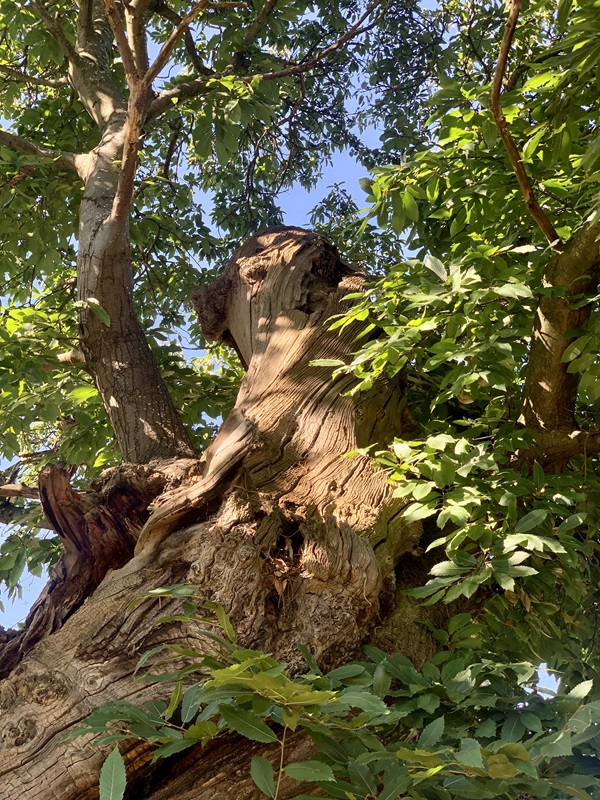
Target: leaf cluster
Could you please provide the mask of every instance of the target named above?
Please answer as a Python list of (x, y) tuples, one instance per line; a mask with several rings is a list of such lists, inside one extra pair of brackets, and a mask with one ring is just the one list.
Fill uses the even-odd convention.
[[(522, 796), (545, 798), (575, 797), (585, 800), (599, 796), (600, 784), (597, 770), (600, 702), (588, 699), (593, 681), (584, 682), (550, 700), (536, 689), (536, 665), (524, 662), (479, 661), (445, 650), (418, 670), (407, 658), (366, 647), (367, 661), (349, 663), (326, 674), (321, 673), (307, 649), (301, 648), (311, 671), (291, 677), (283, 665), (261, 651), (239, 648), (231, 624), (219, 604), (184, 602), (184, 615), (164, 618), (163, 622), (184, 621), (211, 626), (203, 632), (208, 644), (202, 651), (164, 644), (145, 654), (138, 668), (161, 656), (145, 680), (176, 682), (169, 703), (151, 701), (139, 706), (123, 702), (108, 704), (93, 712), (72, 735), (102, 734), (97, 744), (108, 744), (133, 738), (155, 744), (154, 760), (174, 754), (232, 730), (255, 742), (280, 745), (280, 767), (275, 770), (270, 759), (258, 755), (252, 759), (251, 775), (266, 796), (276, 798), (282, 773), (299, 781), (317, 784), (322, 796), (347, 800), (369, 797), (389, 800), (401, 796), (416, 798), (516, 798)], [(311, 760), (285, 764), (285, 732), (302, 729), (312, 738), (317, 755)], [(161, 596), (192, 598), (195, 589), (192, 585), (156, 590)], [(473, 623), (457, 616), (449, 625), (448, 636), (460, 638)], [(121, 760), (115, 747), (103, 770), (104, 786)], [(156, 668), (185, 660), (177, 670), (156, 674)], [(114, 798), (105, 788), (102, 799)]]

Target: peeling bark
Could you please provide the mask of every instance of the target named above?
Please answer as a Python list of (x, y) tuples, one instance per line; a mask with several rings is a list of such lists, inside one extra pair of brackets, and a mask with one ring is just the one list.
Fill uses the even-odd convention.
[[(406, 408), (400, 381), (382, 381), (367, 394), (349, 395), (355, 379), (350, 375), (333, 382), (330, 368), (310, 365), (315, 358), (350, 359), (360, 322), (338, 334), (329, 330), (329, 318), (347, 308), (346, 293), (359, 289), (364, 277), (344, 264), (324, 238), (298, 229), (282, 228), (264, 232), (238, 249), (220, 280), (194, 298), (206, 335), (233, 343), (248, 369), (234, 409), (202, 461), (180, 460), (171, 463), (171, 481), (138, 467), (140, 487), (132, 502), (117, 489), (128, 467), (109, 475), (95, 496), (81, 496), (69, 489), (66, 474), (54, 470), (40, 489), (48, 516), (70, 547), (65, 579), (71, 569), (89, 588), (69, 600), (72, 609), (31, 650), (0, 684), (0, 772), (7, 795), (39, 800), (95, 798), (101, 755), (87, 740), (62, 741), (63, 734), (99, 705), (111, 699), (146, 699), (166, 689), (142, 684), (132, 674), (142, 652), (163, 641), (202, 647), (201, 631), (190, 623), (153, 627), (155, 619), (177, 609), (177, 601), (151, 600), (132, 608), (131, 600), (150, 589), (182, 582), (195, 583), (201, 595), (221, 603), (231, 618), (242, 646), (260, 647), (299, 671), (304, 664), (296, 645), (308, 645), (323, 668), (333, 667), (358, 654), (361, 643), (369, 640), (423, 663), (437, 648), (422, 622), (443, 625), (446, 609), (423, 608), (403, 596), (400, 590), (422, 583), (427, 566), (419, 551), (423, 532), (420, 524), (405, 525), (384, 474), (364, 455), (346, 456), (368, 440), (384, 445), (394, 436), (414, 436), (416, 426)], [(135, 799), (259, 798), (248, 777), (249, 754), (260, 751), (273, 759), (276, 751), (246, 743), (243, 752), (227, 737), (167, 765), (149, 768), (149, 747), (135, 744), (124, 753)], [(128, 549), (144, 523), (146, 503), (155, 495), (154, 511), (143, 527), (130, 561)], [(67, 581), (46, 594), (69, 591)], [(291, 786), (282, 797), (293, 797), (301, 788)], [(304, 749), (309, 745), (299, 736), (293, 746)], [(106, 574), (98, 584), (100, 561)]]

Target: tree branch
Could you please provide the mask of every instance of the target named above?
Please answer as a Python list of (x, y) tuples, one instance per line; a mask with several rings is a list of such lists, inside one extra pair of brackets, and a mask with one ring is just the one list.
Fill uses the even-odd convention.
[(600, 431), (563, 430), (541, 431), (534, 433), (534, 438), (546, 458), (550, 460), (565, 460), (583, 455), (595, 455), (600, 453)]
[(522, 0), (511, 0), (509, 14), (501, 44), (490, 96), (490, 107), (498, 130), (512, 166), (529, 212), (549, 243), (552, 250), (560, 249), (561, 240), (552, 224), (537, 201), (527, 174), (523, 165), (520, 154), (509, 131), (508, 126), (500, 105), (500, 96), (509, 53), (512, 43), (521, 7)]
[(69, 61), (74, 62), (78, 56), (63, 30), (58, 15), (54, 17), (50, 14), (43, 1), (44, 0), (29, 0), (28, 4), (33, 11), (42, 21), (48, 30), (54, 38)]
[(0, 486), (0, 497), (12, 497), (30, 499), (39, 499), (39, 490), (35, 487), (31, 487), (21, 484), (5, 484)]
[(112, 207), (111, 218), (117, 222), (122, 224), (128, 219), (130, 206), (133, 195), (133, 189), (138, 156), (138, 147), (143, 125), (147, 116), (147, 93), (143, 82), (139, 81), (131, 89), (128, 106), (121, 167), (117, 189)]
[(19, 69), (13, 68), (7, 65), (0, 65), (0, 74), (7, 76), (25, 84), (40, 86), (51, 88), (61, 88), (70, 84), (67, 77), (57, 79), (41, 78), (29, 75)]
[(200, 12), (209, 6), (209, 0), (199, 0), (188, 14), (177, 25), (161, 49), (156, 59), (140, 79), (133, 60), (133, 56), (114, 5), (114, 0), (104, 0), (108, 15), (110, 8), (112, 14), (116, 19), (110, 21), (116, 36), (120, 42), (119, 46), (123, 59), (127, 58), (126, 70), (130, 89), (122, 164), (118, 186), (113, 205), (111, 216), (117, 223), (122, 223), (127, 219), (133, 194), (133, 187), (137, 162), (138, 145), (142, 129), (148, 115), (148, 92), (154, 79), (158, 76), (166, 64), (178, 40)]
[[(186, 28), (184, 35), (184, 40), (186, 51), (196, 71), (201, 75), (209, 76), (214, 74), (213, 71), (204, 64), (197, 50), (195, 42), (190, 29)], [(167, 5), (166, 0), (154, 0), (152, 3), (152, 11), (161, 17), (169, 21), (177, 26), (182, 20), (181, 16)]]
[(114, 2), (114, 0), (104, 0), (104, 6), (106, 15), (116, 40), (117, 46), (122, 59), (125, 70), (127, 82), (131, 92), (133, 92), (134, 86), (140, 81), (141, 77), (136, 65), (133, 52), (129, 43), (120, 17)]
[(143, 81), (146, 87), (150, 87), (151, 84), (165, 66), (176, 44), (180, 37), (198, 15), (202, 11), (211, 5), (209, 0), (199, 0), (192, 9), (181, 21), (175, 28), (167, 40), (162, 47), (157, 57), (144, 76)]
[(126, 11), (127, 33), (128, 39), (133, 55), (138, 74), (143, 75), (147, 70), (149, 66), (149, 62), (147, 42), (144, 21), (147, 8), (151, 0), (144, 0), (136, 4), (130, 3), (128, 8), (126, 3)]
[(87, 157), (82, 155), (43, 147), (36, 144), (24, 138), (4, 131), (0, 131), (0, 144), (22, 154), (34, 156), (52, 161), (61, 167), (76, 171), (78, 172), (78, 163)]
[(249, 27), (242, 41), (242, 49), (246, 49), (254, 44), (264, 27), (269, 16), (274, 9), (278, 1), (279, 0), (265, 0), (264, 4), (261, 8), (256, 18)]
[[(262, 80), (274, 80), (292, 75), (299, 75), (310, 71), (321, 62), (341, 49), (352, 39), (371, 29), (375, 23), (362, 27), (364, 22), (382, 2), (382, 0), (374, 0), (353, 26), (337, 40), (309, 60), (289, 66), (277, 71), (240, 77), (239, 80), (248, 83), (258, 78)], [(148, 114), (148, 119), (154, 119), (172, 106), (173, 100), (187, 99), (199, 96), (206, 90), (207, 78), (202, 77), (179, 85), (163, 92), (152, 102)]]

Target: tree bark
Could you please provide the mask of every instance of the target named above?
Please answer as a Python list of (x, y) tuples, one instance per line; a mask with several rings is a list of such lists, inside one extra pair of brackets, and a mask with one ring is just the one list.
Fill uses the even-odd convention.
[[(142, 700), (166, 691), (164, 686), (147, 686), (134, 677), (135, 664), (145, 650), (163, 641), (202, 646), (201, 630), (191, 624), (154, 626), (154, 620), (176, 609), (177, 601), (149, 600), (132, 608), (130, 601), (152, 588), (187, 582), (197, 585), (200, 595), (222, 604), (232, 620), (242, 646), (260, 647), (299, 671), (306, 667), (296, 645), (307, 644), (323, 668), (331, 668), (359, 654), (365, 640), (405, 654), (420, 664), (434, 653), (437, 646), (422, 623), (443, 624), (446, 611), (435, 606), (424, 610), (401, 594), (401, 590), (422, 583), (428, 567), (420, 553), (425, 534), (420, 523), (406, 524), (385, 475), (365, 454), (346, 455), (370, 442), (384, 447), (395, 436), (414, 436), (416, 426), (406, 407), (401, 381), (381, 381), (367, 394), (351, 395), (353, 375), (332, 381), (330, 367), (311, 365), (315, 359), (349, 360), (362, 324), (358, 322), (339, 333), (329, 329), (331, 317), (349, 307), (345, 295), (361, 288), (364, 277), (342, 262), (333, 247), (321, 237), (295, 228), (276, 228), (255, 237), (236, 251), (226, 271), (209, 289), (196, 292), (195, 301), (206, 336), (230, 342), (248, 370), (234, 408), (198, 467), (196, 460), (172, 462), (180, 477), (150, 489), (155, 473), (149, 468), (146, 490), (140, 488), (130, 511), (122, 511), (106, 486), (94, 496), (107, 534), (118, 541), (98, 557), (106, 574), (101, 580), (92, 568), (87, 587), (50, 635), (42, 636), (0, 684), (0, 798), (26, 797), (30, 800), (72, 800), (97, 797), (98, 771), (103, 757), (87, 738), (66, 742), (61, 738), (94, 708), (111, 699)], [(149, 768), (150, 750), (145, 744), (124, 748), (132, 795), (138, 800), (260, 797), (248, 776), (250, 758), (256, 751), (274, 759), (270, 748), (222, 736), (207, 747)], [(57, 529), (85, 527), (84, 540), (89, 541), (89, 503), (64, 486), (60, 498), (48, 498), (44, 510)], [(129, 536), (138, 537), (134, 554), (121, 556)], [(291, 782), (281, 797), (293, 797), (304, 788)], [(146, 524), (143, 499), (157, 498)], [(86, 575), (76, 556), (68, 568), (73, 574)], [(308, 745), (300, 735), (291, 744), (304, 752)]]
[[(80, 214), (80, 233), (77, 283), (79, 299), (84, 305), (80, 313), (80, 340), (83, 353), (93, 372), (97, 386), (115, 433), (124, 461), (144, 464), (156, 459), (195, 456), (193, 448), (158, 369), (138, 320), (133, 301), (133, 270), (127, 220), (118, 222), (113, 216), (113, 204), (118, 188), (119, 174), (113, 163), (121, 157), (125, 125), (125, 111), (117, 111), (105, 130), (100, 144), (92, 154)], [(99, 304), (109, 317), (108, 324), (96, 313), (90, 304)]]

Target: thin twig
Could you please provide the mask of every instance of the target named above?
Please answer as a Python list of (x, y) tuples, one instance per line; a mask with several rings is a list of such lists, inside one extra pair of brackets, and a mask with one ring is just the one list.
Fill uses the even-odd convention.
[[(184, 42), (186, 51), (196, 71), (201, 75), (211, 76), (215, 72), (204, 64), (198, 52), (194, 38), (189, 28), (184, 31)], [(159, 16), (177, 26), (183, 20), (179, 14), (169, 7), (165, 0), (154, 0), (152, 7), (152, 11)]]
[[(375, 10), (378, 6), (382, 5), (383, 0), (374, 0), (367, 8), (363, 14), (348, 31), (337, 40), (308, 61), (297, 64), (272, 73), (266, 73), (260, 76), (262, 80), (271, 80), (292, 75), (305, 73), (325, 59), (340, 49), (351, 40), (371, 29), (375, 23), (374, 22), (364, 27), (361, 27), (365, 21)], [(249, 76), (248, 81), (253, 79), (257, 76)]]
[(192, 9), (181, 21), (175, 28), (167, 40), (162, 47), (157, 57), (144, 76), (143, 81), (145, 86), (149, 87), (153, 81), (165, 66), (179, 38), (194, 20), (200, 12), (204, 10), (210, 5), (209, 0), (199, 0)]
[[(239, 80), (248, 83), (257, 79), (264, 80), (274, 80), (292, 75), (298, 75), (307, 73), (324, 60), (339, 50), (352, 39), (371, 29), (375, 22), (361, 28), (363, 22), (369, 17), (378, 6), (382, 5), (382, 0), (374, 0), (364, 13), (346, 33), (311, 59), (273, 72), (256, 74), (240, 77)], [(172, 106), (173, 100), (196, 97), (206, 91), (207, 78), (198, 78), (192, 81), (180, 84), (163, 92), (152, 102), (148, 114), (148, 119), (154, 119)]]
[(280, 757), (278, 773), (277, 782), (275, 789), (274, 800), (278, 800), (280, 786), (283, 773), (284, 764), (285, 746), (286, 734), (288, 729), (287, 724), (284, 728), (282, 738), (280, 745)]
[(554, 227), (537, 201), (517, 147), (508, 129), (507, 123), (500, 104), (500, 98), (505, 71), (521, 7), (522, 0), (511, 0), (509, 14), (501, 44), (490, 96), (490, 106), (498, 130), (512, 166), (529, 212), (543, 233), (553, 250), (560, 250), (562, 243)]

